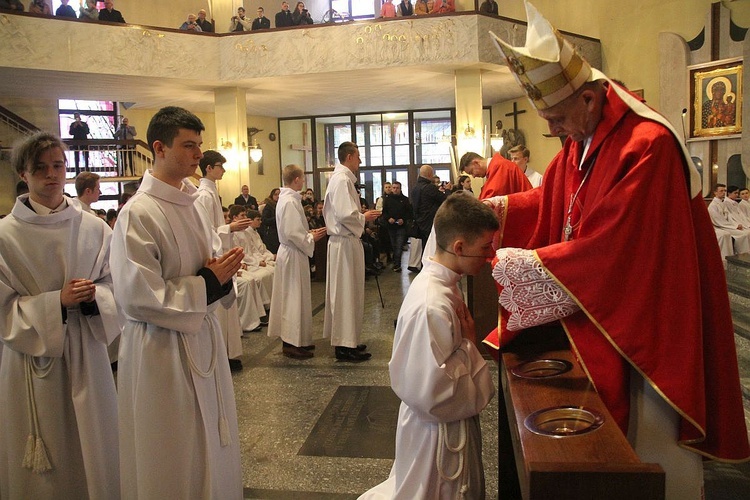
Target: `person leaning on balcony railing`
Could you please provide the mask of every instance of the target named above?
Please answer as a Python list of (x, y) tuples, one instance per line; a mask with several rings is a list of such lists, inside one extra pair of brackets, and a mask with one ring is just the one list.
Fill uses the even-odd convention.
[(406, 17), (414, 15), (414, 9), (412, 4), (410, 0), (402, 0), (397, 7), (396, 12), (397, 17)]
[(309, 12), (306, 8), (304, 2), (297, 2), (294, 12), (292, 14), (292, 24), (296, 26), (301, 25), (310, 25), (314, 24), (314, 23)]
[(74, 19), (78, 18), (77, 17), (75, 11), (72, 7), (68, 5), (69, 0), (61, 0), (61, 4), (55, 12), (55, 17), (66, 17)]
[(215, 29), (213, 23), (206, 18), (207, 14), (206, 9), (201, 9), (198, 13), (198, 18), (196, 22), (201, 29), (205, 33), (214, 33)]
[(19, 12), (23, 12), (25, 9), (23, 4), (18, 0), (0, 0), (0, 10), (9, 10)]
[(106, 21), (111, 22), (126, 23), (120, 11), (114, 9), (114, 2), (111, 0), (104, 0), (105, 8), (99, 11), (99, 21)]
[(481, 13), (485, 13), (489, 14), (498, 15), (498, 3), (494, 0), (485, 0), (481, 5), (479, 10)]
[(414, 9), (416, 15), (423, 15), (433, 13), (435, 1), (433, 0), (416, 0)]
[(202, 32), (202, 28), (197, 24), (197, 18), (195, 14), (190, 13), (187, 17), (187, 20), (180, 26), (179, 30), (198, 32)]
[(234, 32), (251, 31), (252, 21), (245, 16), (245, 8), (241, 6), (237, 8), (237, 14), (231, 18), (230, 32)]
[(50, 4), (45, 0), (32, 0), (29, 6), (29, 12), (35, 14), (39, 14), (48, 16), (52, 16), (52, 10)]
[(84, 4), (83, 0), (80, 0), (79, 16), (79, 20), (88, 21), (97, 21), (99, 18), (99, 12), (96, 6), (96, 0), (86, 0), (85, 2), (86, 6), (84, 8)]

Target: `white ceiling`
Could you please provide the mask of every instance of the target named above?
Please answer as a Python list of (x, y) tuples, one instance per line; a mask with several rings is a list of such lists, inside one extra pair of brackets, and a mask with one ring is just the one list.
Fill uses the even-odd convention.
[[(383, 68), (376, 70), (339, 72), (253, 79), (246, 81), (225, 82), (193, 80), (189, 83), (179, 80), (115, 76), (95, 73), (81, 73), (5, 68), (0, 68), (0, 96), (29, 98), (110, 100), (133, 103), (135, 108), (156, 109), (168, 105), (181, 106), (196, 112), (212, 112), (214, 108), (214, 89), (218, 87), (241, 87), (247, 90), (247, 113), (251, 115), (279, 117), (310, 116), (396, 110), (408, 110), (455, 107), (454, 71), (466, 68), (456, 65), (434, 65), (429, 67)], [(483, 105), (490, 105), (519, 97), (522, 93), (505, 66), (482, 66)]]

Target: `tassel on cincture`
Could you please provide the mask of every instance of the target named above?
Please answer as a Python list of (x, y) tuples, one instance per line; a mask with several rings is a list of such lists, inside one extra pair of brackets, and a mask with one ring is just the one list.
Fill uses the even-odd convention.
[(52, 468), (45, 445), (41, 437), (37, 436), (35, 445), (34, 454), (33, 472), (40, 474), (53, 470)]
[(33, 463), (35, 447), (35, 437), (31, 434), (29, 434), (27, 440), (22, 465), (23, 468), (32, 469), (33, 467)]
[(230, 443), (230, 438), (229, 425), (227, 420), (225, 416), (221, 416), (219, 423), (220, 443), (221, 447), (227, 447)]

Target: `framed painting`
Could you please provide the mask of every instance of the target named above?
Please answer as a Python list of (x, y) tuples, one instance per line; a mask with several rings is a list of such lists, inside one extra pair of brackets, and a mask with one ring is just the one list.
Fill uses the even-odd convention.
[(742, 58), (735, 58), (697, 65), (687, 67), (689, 71), (690, 97), (692, 103), (690, 115), (690, 140), (700, 140), (739, 137), (742, 131), (742, 107), (743, 103), (742, 88)]

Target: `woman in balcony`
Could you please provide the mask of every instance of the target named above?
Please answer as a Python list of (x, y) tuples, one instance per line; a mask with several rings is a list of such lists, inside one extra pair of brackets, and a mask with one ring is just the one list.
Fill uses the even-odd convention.
[(434, 6), (434, 0), (417, 0), (415, 4), (414, 10), (416, 15), (423, 15), (428, 14), (433, 12)]
[(294, 12), (292, 14), (292, 23), (294, 26), (305, 25), (310, 25), (314, 24), (314, 23), (309, 12), (305, 7), (304, 2), (297, 2)]

